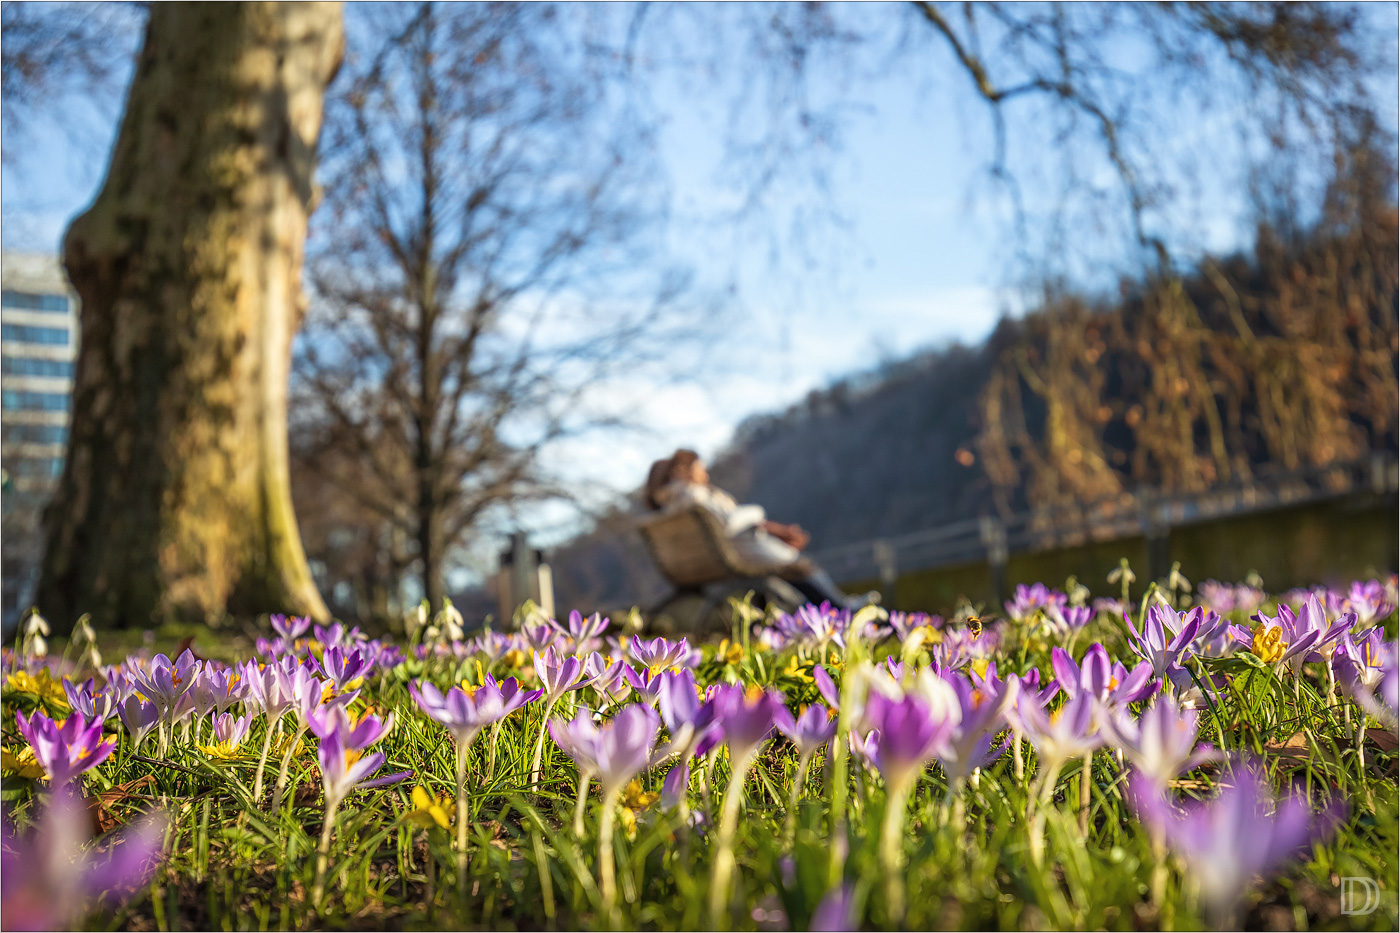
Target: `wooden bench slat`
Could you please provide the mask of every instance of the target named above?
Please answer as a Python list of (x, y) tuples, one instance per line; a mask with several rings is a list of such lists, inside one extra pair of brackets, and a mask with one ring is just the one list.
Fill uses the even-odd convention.
[(784, 568), (748, 562), (739, 555), (716, 517), (703, 508), (693, 507), (683, 511), (655, 516), (640, 523), (638, 528), (657, 566), (669, 582), (679, 589), (692, 589), (737, 577), (759, 577), (779, 572)]

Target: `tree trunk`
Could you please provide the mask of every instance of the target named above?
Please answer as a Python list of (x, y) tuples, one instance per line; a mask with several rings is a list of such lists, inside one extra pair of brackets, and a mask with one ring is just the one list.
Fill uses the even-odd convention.
[(68, 274), (83, 303), (68, 458), (57, 495), (45, 517), (48, 542), (39, 589), (40, 606), (62, 626), (87, 611), (102, 625), (126, 626), (278, 611), (327, 617), (303, 553), (290, 498), (286, 413), (291, 341), (304, 311), (301, 272), (324, 92), (344, 53), (340, 3), (154, 4), (107, 178), (94, 204), (70, 225), (63, 248)]
[(445, 593), (443, 577), (440, 525), (440, 513), (427, 491), (423, 491), (420, 500), (418, 544), (424, 595), (433, 611), (441, 609)]

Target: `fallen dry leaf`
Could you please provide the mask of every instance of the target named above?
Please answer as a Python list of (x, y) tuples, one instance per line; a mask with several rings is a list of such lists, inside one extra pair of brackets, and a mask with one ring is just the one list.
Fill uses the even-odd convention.
[(103, 834), (123, 824), (124, 821), (113, 812), (113, 807), (130, 799), (139, 799), (138, 791), (154, 786), (155, 781), (154, 776), (149, 774), (135, 780), (114, 787), (95, 796), (84, 798), (95, 836)]
[(1395, 733), (1383, 728), (1368, 728), (1365, 735), (1383, 751), (1393, 752), (1400, 748), (1400, 741)]
[(1264, 751), (1273, 753), (1283, 757), (1299, 759), (1310, 758), (1312, 753), (1305, 733), (1299, 731), (1282, 742), (1275, 740), (1263, 744)]

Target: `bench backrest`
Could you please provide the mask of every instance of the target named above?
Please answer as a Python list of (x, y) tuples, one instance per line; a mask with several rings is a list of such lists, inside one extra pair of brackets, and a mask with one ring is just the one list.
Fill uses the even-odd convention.
[(658, 568), (670, 583), (679, 588), (694, 588), (736, 577), (761, 575), (767, 569), (749, 565), (737, 554), (716, 517), (703, 508), (694, 507), (679, 512), (662, 514), (642, 521), (638, 528)]

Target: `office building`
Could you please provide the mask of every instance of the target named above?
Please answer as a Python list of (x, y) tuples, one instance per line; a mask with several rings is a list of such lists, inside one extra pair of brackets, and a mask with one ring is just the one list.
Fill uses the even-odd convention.
[(3, 574), (3, 622), (8, 630), (31, 603), (42, 553), (41, 514), (61, 474), (66, 447), (78, 335), (77, 300), (56, 257), (5, 252), (0, 258), (0, 389), (4, 397), (0, 414), (0, 465), (3, 469)]

